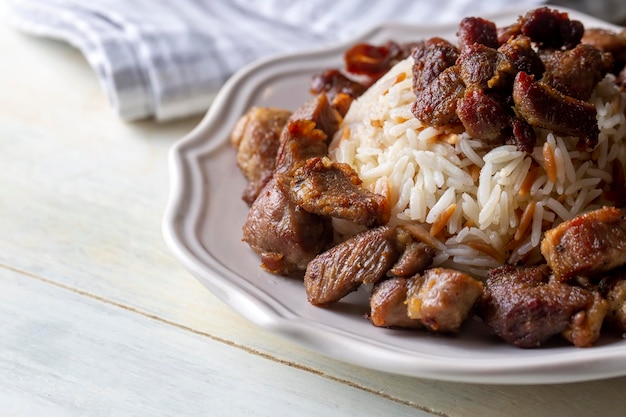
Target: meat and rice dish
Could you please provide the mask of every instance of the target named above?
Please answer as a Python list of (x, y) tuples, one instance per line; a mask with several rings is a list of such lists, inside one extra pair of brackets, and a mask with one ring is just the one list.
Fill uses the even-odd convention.
[(271, 273), (302, 278), (308, 301), (317, 306), (331, 305), (364, 284), (371, 288), (369, 319), (376, 326), (421, 329), (436, 333), (457, 334), (467, 319), (476, 316), (506, 342), (521, 347), (537, 347), (558, 334), (577, 347), (592, 346), (602, 333), (626, 334), (626, 198), (626, 115), (626, 33), (586, 27), (566, 14), (546, 7), (531, 11), (505, 28), (476, 16), (461, 20), (456, 39), (429, 38), (405, 44), (357, 45), (345, 52), (345, 68), (328, 70), (312, 78), (310, 100), (297, 109), (253, 108), (240, 119), (230, 138), (238, 151), (237, 162), (249, 183), (242, 197), (251, 207), (243, 229), (243, 239), (260, 257), (262, 267)]

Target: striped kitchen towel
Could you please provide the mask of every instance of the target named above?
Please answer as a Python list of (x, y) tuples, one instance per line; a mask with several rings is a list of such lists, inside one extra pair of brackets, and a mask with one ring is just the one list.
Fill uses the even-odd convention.
[(481, 16), (514, 6), (530, 8), (544, 2), (540, 0), (389, 0), (383, 1), (355, 0), (46, 0), (10, 0), (8, 4), (9, 21), (23, 31), (66, 41), (80, 49), (94, 69), (112, 105), (123, 119), (132, 120), (153, 117), (159, 120), (167, 120), (202, 113), (207, 110), (214, 95), (228, 77), (251, 61), (274, 54), (328, 45), (359, 34), (373, 25), (386, 21), (433, 24), (458, 21), (466, 15)]

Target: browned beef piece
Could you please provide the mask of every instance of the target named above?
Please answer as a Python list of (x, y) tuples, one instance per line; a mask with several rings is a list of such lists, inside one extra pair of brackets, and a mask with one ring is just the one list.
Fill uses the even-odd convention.
[(458, 333), (462, 325), (471, 314), (477, 301), (482, 293), (482, 283), (474, 278), (455, 270), (444, 268), (434, 268), (425, 271), (423, 276), (417, 275), (409, 279), (397, 277), (378, 282), (374, 287), (370, 298), (371, 320), (374, 325), (388, 327), (419, 328), (424, 327), (431, 331), (438, 333)]
[(241, 117), (234, 128), (230, 138), (233, 145), (237, 150), (237, 164), (248, 181), (248, 184), (243, 194), (243, 198), (250, 206), (260, 191), (270, 178), (275, 166), (276, 157), (280, 143), (279, 139), (282, 131), (291, 113), (287, 110), (272, 108), (253, 107)]
[(461, 78), (467, 88), (478, 89), (486, 89), (501, 86), (505, 87), (511, 85), (514, 75), (514, 68), (506, 57), (495, 49), (476, 43), (462, 49), (456, 64), (459, 66)]
[(605, 323), (608, 328), (621, 334), (626, 333), (626, 271), (623, 267), (619, 269), (611, 272), (605, 277), (601, 279), (598, 286), (601, 293), (608, 303), (608, 311), (605, 319)]
[(528, 153), (532, 153), (533, 150), (536, 143), (536, 132), (526, 121), (516, 117), (512, 117), (509, 121), (511, 128), (511, 135), (506, 138), (505, 143), (517, 146), (518, 150)]
[(332, 102), (340, 92), (354, 98), (360, 97), (367, 88), (367, 86), (349, 78), (339, 70), (335, 69), (329, 69), (312, 77), (310, 88), (310, 93), (316, 94), (325, 93)]
[(520, 19), (520, 33), (526, 36), (543, 48), (559, 49), (561, 48), (570, 49), (577, 45), (580, 41), (584, 32), (584, 25), (579, 21), (570, 19), (567, 13), (546, 7), (542, 7), (529, 12)]
[(335, 95), (332, 100), (331, 105), (337, 112), (342, 118), (346, 115), (354, 99), (353, 97), (347, 94), (343, 93), (338, 93), (340, 94)]
[[(342, 118), (333, 107), (326, 94), (322, 93), (309, 100), (295, 110), (289, 120), (296, 121), (302, 120), (305, 121), (310, 121), (314, 123), (316, 128), (322, 131), (330, 139), (337, 131)], [(282, 133), (293, 136), (293, 135), (287, 132)], [(281, 139), (281, 142), (286, 142), (286, 139)], [(280, 158), (280, 151), (277, 157)], [(277, 159), (277, 166), (280, 165)]]
[(370, 298), (370, 320), (374, 326), (381, 327), (420, 328), (424, 327), (419, 319), (413, 319), (409, 317), (406, 303), (408, 291), (412, 281), (411, 279), (395, 277), (393, 278), (382, 280), (374, 285)]
[(482, 293), (483, 286), (481, 282), (464, 273), (448, 268), (433, 268), (425, 271), (421, 277), (417, 276), (413, 278), (406, 300), (408, 316), (413, 319), (419, 320), (427, 329), (439, 333), (458, 333), (462, 325), (473, 310), (474, 306)]
[(416, 95), (416, 99), (412, 106), (412, 112), (415, 117), (424, 123), (437, 127), (446, 125), (458, 121), (458, 117), (456, 113), (457, 103), (460, 98), (464, 96), (465, 86), (461, 78), (458, 66), (453, 66), (446, 69), (432, 82), (423, 90)]
[(532, 41), (543, 47), (548, 48), (559, 49), (563, 47), (570, 48), (579, 43), (584, 31), (584, 27), (581, 22), (569, 19), (568, 14), (544, 7), (529, 11), (525, 16), (520, 16), (516, 22), (508, 26), (497, 28), (499, 44), (504, 44), (512, 37), (523, 35), (530, 37)]
[(368, 229), (337, 245), (321, 253), (308, 263), (305, 274), (304, 280), (308, 301), (314, 305), (325, 305), (334, 303), (359, 287), (363, 283), (374, 283), (382, 279), (396, 261), (399, 255), (396, 245), (396, 232), (394, 228), (386, 226), (381, 226), (373, 229)]
[(412, 55), (414, 62), (412, 70), (413, 74), (413, 90), (416, 95), (425, 90), (430, 84), (434, 82), (437, 78), (445, 69), (455, 65), (457, 59), (459, 54), (458, 48), (445, 39), (437, 37), (433, 37), (425, 41), (418, 43), (413, 50)]
[(517, 111), (530, 125), (545, 128), (563, 136), (574, 136), (580, 138), (585, 146), (592, 148), (597, 144), (599, 132), (596, 116), (596, 108), (591, 104), (565, 95), (544, 83), (535, 81), (533, 77), (523, 72), (519, 72), (515, 79), (513, 90), (513, 98)]
[(626, 217), (623, 211), (614, 207), (603, 207), (603, 208), (582, 214), (545, 232), (544, 238), (541, 243), (541, 252), (558, 280), (565, 281), (577, 275), (596, 275), (620, 266), (626, 263)]
[(584, 25), (579, 21), (569, 19), (569, 14), (547, 7), (530, 10), (526, 15), (520, 16), (516, 22), (508, 26), (498, 28), (498, 40), (499, 44), (503, 44), (513, 37), (520, 35), (528, 36), (531, 40), (543, 48), (555, 49), (559, 49), (563, 48), (568, 49), (572, 48), (580, 42), (584, 32)]
[(435, 249), (428, 244), (410, 239), (410, 242), (404, 243), (400, 257), (389, 272), (393, 275), (399, 277), (409, 277), (421, 272), (431, 264), (435, 254)]
[(596, 85), (613, 68), (613, 59), (611, 54), (602, 52), (593, 46), (580, 44), (573, 49), (562, 51), (551, 51), (541, 55), (545, 67), (545, 71), (541, 80), (548, 85), (568, 96), (585, 101), (589, 99)]
[[(291, 199), (289, 193), (292, 170), (296, 169), (298, 161), (303, 161), (310, 156), (326, 152), (326, 135), (320, 130), (315, 128), (315, 123), (309, 120), (293, 120), (288, 122), (283, 135), (282, 159), (283, 164), (279, 166), (252, 205), (243, 228), (243, 239), (261, 258), (263, 268), (273, 273), (284, 275), (290, 275), (305, 269), (308, 262), (332, 240), (332, 226), (329, 219), (301, 210)], [(287, 161), (294, 165), (289, 165)]]
[(585, 289), (549, 280), (550, 270), (546, 264), (537, 266), (519, 267), (508, 265), (490, 271), (482, 296), (478, 304), (477, 313), (492, 331), (508, 343), (524, 348), (538, 347), (553, 336), (561, 333), (578, 347), (591, 346), (598, 338), (606, 307), (606, 303), (594, 293)]
[(580, 347), (589, 347), (594, 345), (599, 338), (606, 315), (608, 311), (608, 303), (598, 292), (592, 291), (592, 303), (584, 310), (578, 312), (573, 315), (567, 328), (562, 332), (562, 336), (575, 346)]
[(510, 121), (512, 117), (509, 108), (504, 101), (493, 95), (487, 94), (482, 89), (472, 90), (467, 89), (463, 97), (459, 101), (457, 107), (457, 114), (467, 133), (472, 137), (481, 141), (489, 148), (503, 145), (507, 136), (507, 132), (510, 128)]
[(288, 122), (283, 131), (281, 137), (281, 143), (277, 154), (275, 171), (273, 175), (280, 174), (292, 177), (296, 169), (308, 159), (314, 157), (327, 155), (328, 147), (327, 143), (328, 137), (323, 131), (316, 127), (316, 123), (308, 119), (295, 119)]
[(416, 44), (414, 43), (399, 44), (393, 41), (388, 41), (386, 44), (378, 46), (365, 43), (357, 44), (348, 49), (344, 54), (345, 68), (348, 73), (367, 76), (370, 84), (377, 80), (398, 62), (410, 56), (411, 51)]
[(292, 200), (300, 207), (306, 211), (324, 216), (329, 216), (348, 220), (358, 225), (373, 226), (386, 224), (390, 216), (390, 205), (384, 196), (370, 192), (362, 186), (362, 182), (357, 173), (349, 165), (330, 161), (327, 157), (316, 157), (310, 159), (296, 170), (292, 180), (290, 189)]
[(465, 94), (457, 103), (456, 114), (470, 136), (480, 140), (489, 148), (508, 143), (515, 144), (521, 151), (532, 152), (536, 140), (534, 131), (525, 121), (518, 119), (511, 109), (511, 105), (506, 98), (510, 93), (518, 66), (531, 68), (535, 71), (541, 70), (534, 61), (542, 62), (532, 49), (527, 37), (518, 36), (523, 39), (512, 38), (498, 50), (477, 43), (463, 48), (456, 65), (460, 68), (461, 76), (466, 87)]
[(475, 43), (481, 44), (493, 48), (497, 48), (499, 44), (498, 41), (498, 34), (496, 26), (494, 22), (478, 17), (467, 17), (461, 20), (457, 34), (459, 46), (462, 49)]
[(510, 38), (499, 47), (498, 51), (505, 56), (511, 64), (515, 73), (522, 71), (535, 76), (538, 78), (542, 75), (545, 69), (540, 57), (534, 49), (531, 40), (527, 36), (519, 35)]
[(320, 94), (304, 104), (293, 113), (281, 134), (280, 143), (276, 158), (276, 165), (275, 172), (291, 177), (299, 165), (312, 157), (328, 155), (328, 141), (337, 130), (341, 120), (339, 113), (332, 107), (325, 94)]
[(611, 30), (598, 28), (589, 28), (586, 29), (581, 41), (584, 44), (591, 45), (604, 52), (608, 52), (612, 55), (614, 62), (612, 72), (617, 75), (626, 66), (626, 30), (622, 30), (621, 32), (616, 32)]
[(260, 256), (262, 268), (272, 273), (283, 275), (296, 275), (305, 270), (308, 263), (332, 241), (332, 225), (329, 219), (302, 210), (290, 200), (288, 189), (289, 185), (283, 176), (275, 175), (270, 180), (256, 200), (252, 204), (243, 228), (243, 240)]
[(330, 105), (325, 95), (321, 94), (295, 111), (281, 133), (281, 145), (278, 151), (274, 173), (250, 208), (243, 230), (243, 239), (261, 258), (263, 268), (275, 274), (290, 275), (304, 271), (308, 262), (326, 247), (332, 239), (332, 225), (330, 219), (304, 211), (291, 200), (290, 195), (291, 178), (298, 167), (311, 157), (327, 155), (327, 140), (337, 129), (340, 117)]

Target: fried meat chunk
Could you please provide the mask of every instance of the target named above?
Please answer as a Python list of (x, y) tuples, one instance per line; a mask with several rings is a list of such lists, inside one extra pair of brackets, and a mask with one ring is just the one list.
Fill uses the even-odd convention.
[(310, 89), (311, 93), (316, 94), (325, 93), (331, 101), (340, 94), (344, 94), (354, 99), (364, 93), (368, 87), (351, 79), (337, 69), (330, 69), (321, 73), (314, 75), (311, 81)]
[(458, 100), (463, 97), (465, 90), (465, 85), (461, 77), (459, 66), (451, 66), (445, 70), (421, 91), (417, 95), (416, 100), (413, 102), (411, 110), (413, 115), (422, 122), (432, 126), (439, 127), (459, 121), (456, 113)]
[(387, 200), (384, 196), (370, 192), (362, 186), (362, 182), (357, 173), (347, 164), (332, 162), (329, 158), (315, 157), (308, 160), (296, 170), (293, 177), (290, 190), (293, 201), (301, 208), (311, 213), (348, 220), (357, 225), (374, 226), (386, 224), (390, 216), (390, 207)]
[[(288, 165), (284, 165), (281, 171), (276, 170), (268, 182), (251, 205), (246, 221), (243, 226), (243, 240), (261, 257), (262, 267), (270, 272), (283, 275), (291, 275), (305, 269), (307, 264), (332, 240), (332, 227), (330, 219), (301, 210), (290, 198), (290, 188), (291, 178), (289, 174)], [(300, 153), (307, 155), (315, 149), (325, 149), (326, 134), (315, 128), (314, 122), (301, 120), (288, 123), (288, 130), (294, 135), (289, 140), (289, 152), (285, 151), (283, 162), (297, 160)]]
[(392, 275), (398, 277), (409, 277), (422, 272), (424, 270), (431, 264), (435, 254), (435, 249), (431, 246), (423, 242), (410, 240), (412, 241), (405, 244), (400, 257), (389, 272)]
[(309, 302), (315, 305), (325, 305), (335, 303), (351, 292), (357, 290), (361, 284), (374, 284), (388, 276), (398, 276), (407, 277), (420, 272), (432, 263), (435, 250), (427, 244), (417, 240), (410, 231), (401, 226), (392, 226), (386, 225), (364, 230), (315, 257), (309, 264), (306, 270), (304, 282)]
[(344, 53), (345, 68), (348, 73), (367, 77), (369, 80), (367, 84), (369, 86), (381, 77), (392, 68), (395, 64), (408, 57), (416, 44), (411, 42), (401, 44), (393, 41), (389, 41), (383, 45), (377, 46), (365, 43), (360, 43), (353, 46)]
[(623, 69), (626, 64), (626, 29), (619, 32), (606, 29), (596, 28), (587, 28), (581, 40), (581, 43), (594, 46), (601, 51), (610, 53), (614, 59), (612, 72), (617, 75)]
[(561, 334), (575, 345), (581, 347), (590, 346), (599, 338), (600, 330), (607, 309), (606, 302), (598, 294), (588, 290), (550, 279), (550, 269), (546, 264), (536, 266), (520, 267), (508, 265), (491, 270), (486, 281), (482, 297), (478, 305), (478, 315), (492, 331), (508, 343), (524, 348), (538, 347), (552, 337)]
[(496, 49), (480, 44), (474, 44), (463, 48), (459, 57), (456, 63), (460, 70), (461, 77), (466, 87), (472, 90), (497, 88), (502, 90), (511, 87), (515, 73), (515, 68), (511, 60), (503, 53)]
[(448, 268), (432, 268), (426, 270), (422, 275), (414, 278), (407, 297), (407, 309), (409, 318), (420, 320), (425, 327), (433, 332), (444, 333), (458, 333), (462, 325), (472, 311), (483, 290), (483, 286), (480, 281), (464, 273)]
[(306, 269), (304, 280), (308, 301), (315, 305), (326, 305), (336, 302), (359, 287), (362, 283), (374, 283), (383, 278), (396, 261), (399, 255), (396, 245), (396, 232), (394, 228), (387, 226), (381, 226), (373, 229), (368, 229), (337, 245), (320, 254), (310, 261)]
[(243, 174), (248, 181), (248, 185), (244, 191), (242, 198), (250, 205), (256, 198), (260, 191), (270, 178), (275, 167), (275, 162), (280, 143), (280, 135), (292, 111), (276, 108), (253, 107), (240, 118), (232, 132), (230, 139), (232, 144), (237, 150), (237, 164)]
[(582, 214), (545, 232), (544, 238), (541, 243), (541, 252), (558, 280), (565, 281), (577, 275), (596, 275), (620, 266), (626, 263), (626, 217), (623, 211), (614, 207), (603, 207), (603, 208)]
[(510, 38), (498, 47), (498, 51), (506, 57), (512, 66), (515, 73), (522, 71), (535, 76), (540, 77), (546, 69), (540, 57), (533, 47), (531, 40), (527, 36), (519, 35)]
[(292, 275), (304, 271), (308, 263), (332, 241), (332, 224), (329, 218), (307, 212), (296, 205), (290, 197), (291, 178), (298, 167), (311, 157), (326, 156), (328, 137), (333, 135), (338, 127), (340, 117), (330, 104), (326, 96), (321, 94), (305, 104), (293, 113), (282, 132), (276, 159), (276, 165), (271, 177), (252, 204), (243, 227), (243, 239), (261, 258), (263, 268), (273, 273), (284, 275)]
[(370, 298), (370, 319), (373, 325), (379, 327), (420, 328), (424, 327), (420, 320), (409, 317), (407, 307), (407, 294), (412, 283), (412, 279), (401, 277), (394, 277), (377, 282), (373, 288)]
[(510, 129), (513, 116), (509, 113), (510, 109), (502, 100), (498, 100), (495, 96), (487, 94), (481, 89), (476, 90), (466, 90), (465, 95), (458, 101), (457, 108), (457, 114), (467, 133), (474, 138), (479, 139), (489, 148), (497, 146), (503, 145)]
[(593, 104), (568, 96), (540, 81), (535, 81), (533, 76), (520, 71), (516, 76), (513, 89), (513, 98), (516, 108), (521, 115), (530, 125), (547, 129), (563, 136), (573, 136), (581, 138), (586, 147), (594, 148), (598, 141), (599, 129), (596, 117), (596, 110)]
[(621, 268), (612, 271), (606, 276), (601, 279), (598, 285), (599, 290), (603, 297), (607, 300), (608, 306), (608, 311), (605, 322), (607, 328), (621, 334), (626, 334), (626, 269)]
[(466, 46), (470, 46), (474, 44), (479, 44), (494, 48), (498, 48), (498, 35), (497, 28), (494, 22), (478, 17), (466, 17), (461, 20), (457, 34), (461, 50)]
[(413, 50), (412, 55), (414, 62), (412, 69), (413, 77), (413, 91), (417, 96), (428, 87), (445, 70), (455, 64), (459, 55), (459, 49), (448, 41), (442, 38), (434, 37), (419, 43)]
[(459, 332), (463, 324), (472, 313), (475, 305), (482, 293), (482, 283), (466, 274), (449, 268), (431, 268), (410, 278), (394, 277), (379, 282), (375, 285), (370, 298), (371, 319), (374, 326), (385, 327), (424, 328), (435, 333), (454, 334)]
[(542, 55), (546, 70), (541, 81), (566, 95), (579, 100), (588, 101), (595, 87), (613, 67), (613, 56), (609, 53), (604, 53), (593, 46), (579, 43), (575, 48), (564, 51), (552, 51), (548, 54)]
[(584, 26), (581, 21), (570, 19), (568, 13), (559, 11), (548, 7), (542, 7), (530, 11), (519, 18), (516, 22), (509, 26), (498, 29), (498, 38), (500, 43), (504, 43), (512, 36), (516, 36), (520, 34), (528, 37), (542, 48), (557, 49), (571, 49), (579, 43), (584, 33)]
[(600, 333), (610, 306), (606, 300), (598, 293), (594, 291), (592, 293), (592, 300), (590, 305), (586, 309), (576, 312), (571, 319), (568, 325), (561, 334), (567, 340), (575, 346), (580, 347), (589, 347), (594, 345), (600, 336)]

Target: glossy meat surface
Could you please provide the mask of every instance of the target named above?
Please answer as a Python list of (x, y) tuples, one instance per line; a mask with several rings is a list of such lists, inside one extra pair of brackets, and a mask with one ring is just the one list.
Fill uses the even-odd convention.
[(253, 202), (269, 179), (275, 167), (275, 162), (280, 144), (281, 133), (291, 114), (287, 109), (253, 107), (239, 119), (231, 135), (231, 142), (237, 150), (237, 164), (249, 183), (243, 193), (243, 198), (249, 205)]
[(577, 275), (595, 275), (613, 269), (626, 263), (626, 217), (622, 210), (612, 207), (605, 207), (600, 209), (580, 215), (545, 232), (545, 236), (541, 243), (541, 251), (557, 279), (565, 281)]
[(547, 129), (559, 135), (578, 137), (584, 147), (594, 148), (598, 141), (599, 129), (597, 124), (595, 107), (587, 102), (596, 85), (613, 67), (614, 55), (589, 44), (580, 44), (584, 29), (582, 23), (569, 18), (568, 14), (545, 7), (529, 11), (511, 26), (498, 29), (494, 23), (480, 18), (467, 18), (462, 21), (457, 32), (458, 47), (439, 38), (432, 38), (419, 44), (413, 53), (413, 89), (416, 95), (412, 108), (413, 115), (427, 125), (439, 127), (460, 122), (472, 138), (480, 140), (488, 148), (505, 144), (515, 144), (521, 152), (532, 152), (536, 139), (532, 127)]
[(370, 319), (373, 325), (380, 327), (422, 328), (423, 324), (420, 320), (409, 317), (406, 304), (407, 296), (412, 280), (408, 278), (396, 277), (380, 281), (374, 286), (370, 299)]
[(243, 228), (243, 239), (261, 258), (263, 268), (270, 272), (282, 275), (291, 275), (304, 270), (310, 260), (314, 258), (332, 239), (332, 226), (330, 220), (300, 209), (290, 200), (288, 188), (288, 180), (283, 180), (278, 176), (274, 176), (263, 189), (261, 193), (252, 205)]
[(461, 20), (457, 34), (457, 37), (459, 41), (459, 46), (462, 50), (465, 46), (470, 46), (477, 43), (483, 45), (494, 48), (497, 48), (498, 44), (498, 34), (496, 25), (491, 21), (478, 17), (466, 17)]
[(339, 123), (339, 116), (330, 105), (325, 95), (320, 95), (308, 102), (293, 113), (281, 135), (281, 143), (277, 154), (275, 171), (252, 204), (243, 228), (243, 239), (261, 258), (263, 268), (273, 273), (284, 275), (296, 274), (305, 270), (308, 263), (332, 241), (332, 227), (330, 219), (322, 216), (304, 211), (293, 202), (290, 196), (291, 180), (296, 169), (309, 158), (327, 155), (327, 136), (334, 134)]
[(610, 273), (601, 279), (598, 286), (601, 293), (607, 301), (608, 305), (608, 310), (605, 322), (607, 328), (620, 334), (626, 333), (626, 271), (623, 267)]
[(463, 124), (468, 134), (474, 138), (478, 138), (488, 147), (493, 147), (503, 145), (508, 135), (511, 124), (512, 115), (510, 113), (510, 106), (507, 106), (502, 100), (498, 100), (495, 96), (486, 94), (481, 88), (477, 90), (467, 90), (462, 98), (458, 101), (457, 114), (460, 120)]
[(595, 147), (598, 141), (599, 130), (596, 117), (596, 108), (591, 104), (566, 95), (542, 82), (535, 81), (533, 77), (521, 71), (516, 76), (513, 89), (513, 99), (519, 113), (530, 125), (550, 130), (562, 136), (573, 136), (581, 138), (585, 146), (591, 148)]
[(413, 49), (412, 56), (414, 61), (413, 70), (413, 90), (417, 96), (428, 87), (445, 70), (455, 64), (459, 55), (459, 51), (457, 47), (448, 41), (438, 37), (434, 37), (420, 43)]
[(579, 21), (570, 19), (567, 13), (546, 7), (535, 9), (520, 17), (514, 25), (515, 29), (508, 34), (515, 33), (527, 36), (535, 42), (542, 48), (546, 48), (559, 49), (563, 48), (568, 49), (572, 48), (580, 42), (584, 32), (584, 25)]
[(575, 48), (564, 51), (553, 51), (549, 54), (545, 54), (543, 60), (546, 70), (542, 80), (546, 84), (566, 95), (579, 100), (588, 101), (596, 85), (613, 68), (613, 59), (611, 54), (602, 52), (591, 45), (579, 44)]
[(611, 54), (614, 62), (612, 72), (617, 75), (626, 66), (626, 30), (624, 30), (617, 32), (610, 30), (598, 28), (587, 28), (581, 40), (583, 44), (591, 45), (604, 52), (607, 52)]
[(564, 336), (577, 346), (591, 346), (598, 338), (602, 321), (607, 307), (597, 295), (588, 290), (549, 279), (550, 269), (545, 265), (526, 267), (504, 266), (490, 271), (478, 309), (478, 315), (494, 333), (509, 343), (522, 348), (530, 348), (539, 346), (555, 335), (565, 332)]
[(400, 257), (389, 272), (392, 276), (409, 277), (421, 272), (430, 266), (435, 255), (435, 249), (431, 246), (423, 242), (415, 241), (410, 241), (405, 245)]
[(295, 171), (290, 188), (292, 200), (301, 208), (311, 213), (348, 220), (357, 225), (374, 226), (386, 224), (390, 216), (390, 208), (387, 200), (384, 196), (373, 193), (364, 188), (358, 175), (349, 165), (333, 162), (329, 158), (315, 157), (308, 160)]
[(483, 286), (481, 282), (466, 274), (449, 268), (432, 268), (425, 271), (422, 276), (415, 278), (407, 297), (407, 309), (409, 317), (420, 320), (425, 327), (434, 332), (443, 333), (458, 333), (462, 325), (472, 312), (475, 304), (482, 294)]
[(458, 121), (458, 117), (456, 113), (457, 105), (458, 100), (463, 97), (465, 90), (465, 86), (461, 78), (460, 72), (457, 66), (448, 67), (419, 93), (411, 109), (416, 118), (429, 125), (437, 127), (443, 126)]
[(324, 305), (334, 303), (359, 287), (362, 283), (374, 283), (382, 279), (398, 258), (399, 254), (396, 245), (396, 229), (386, 226), (381, 226), (376, 228), (366, 230), (320, 254), (309, 262), (305, 273), (304, 282), (309, 302), (315, 305)]

